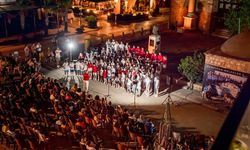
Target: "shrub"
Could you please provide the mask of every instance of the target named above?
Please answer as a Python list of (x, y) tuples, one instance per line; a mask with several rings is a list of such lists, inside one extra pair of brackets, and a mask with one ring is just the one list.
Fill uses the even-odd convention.
[(88, 26), (91, 28), (93, 28), (97, 27), (97, 20), (95, 16), (91, 15), (86, 17), (85, 16), (85, 20), (88, 22)]

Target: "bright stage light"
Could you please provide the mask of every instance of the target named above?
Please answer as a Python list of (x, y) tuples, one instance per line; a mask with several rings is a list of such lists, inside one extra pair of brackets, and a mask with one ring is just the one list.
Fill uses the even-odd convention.
[(68, 45), (68, 47), (71, 51), (74, 47), (74, 43), (73, 42), (69, 42)]

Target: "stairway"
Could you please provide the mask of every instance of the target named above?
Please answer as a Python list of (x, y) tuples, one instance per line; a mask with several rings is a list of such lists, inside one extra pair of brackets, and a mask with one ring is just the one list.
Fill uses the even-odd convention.
[(229, 39), (232, 35), (228, 29), (224, 28), (217, 28), (216, 27), (215, 32), (212, 33), (212, 36), (220, 37), (225, 39)]

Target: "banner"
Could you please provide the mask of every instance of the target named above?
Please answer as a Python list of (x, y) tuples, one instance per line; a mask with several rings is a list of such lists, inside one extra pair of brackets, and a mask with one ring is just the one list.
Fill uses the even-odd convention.
[(226, 102), (227, 103), (232, 104), (238, 96), (249, 76), (248, 74), (243, 73), (231, 70), (221, 68), (209, 65), (206, 64), (204, 68), (203, 87), (203, 91), (207, 92), (207, 98), (214, 100), (222, 100)]

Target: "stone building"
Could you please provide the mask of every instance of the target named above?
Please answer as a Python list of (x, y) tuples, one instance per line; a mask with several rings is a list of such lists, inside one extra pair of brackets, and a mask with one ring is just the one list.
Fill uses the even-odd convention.
[(250, 32), (244, 32), (233, 37), (228, 40), (223, 44), (219, 47), (214, 48), (209, 50), (205, 53), (205, 63), (203, 83), (203, 89), (206, 89), (207, 92), (208, 90), (212, 100), (222, 100), (229, 104), (233, 104), (235, 100), (238, 96), (245, 83), (250, 76)]
[(183, 27), (186, 29), (198, 29), (204, 32), (209, 34), (214, 32), (218, 30), (219, 29), (225, 29), (224, 25), (225, 15), (231, 8), (236, 8), (240, 5), (238, 0), (175, 0), (171, 1), (171, 12), (170, 21), (171, 25), (174, 25), (178, 27)]

